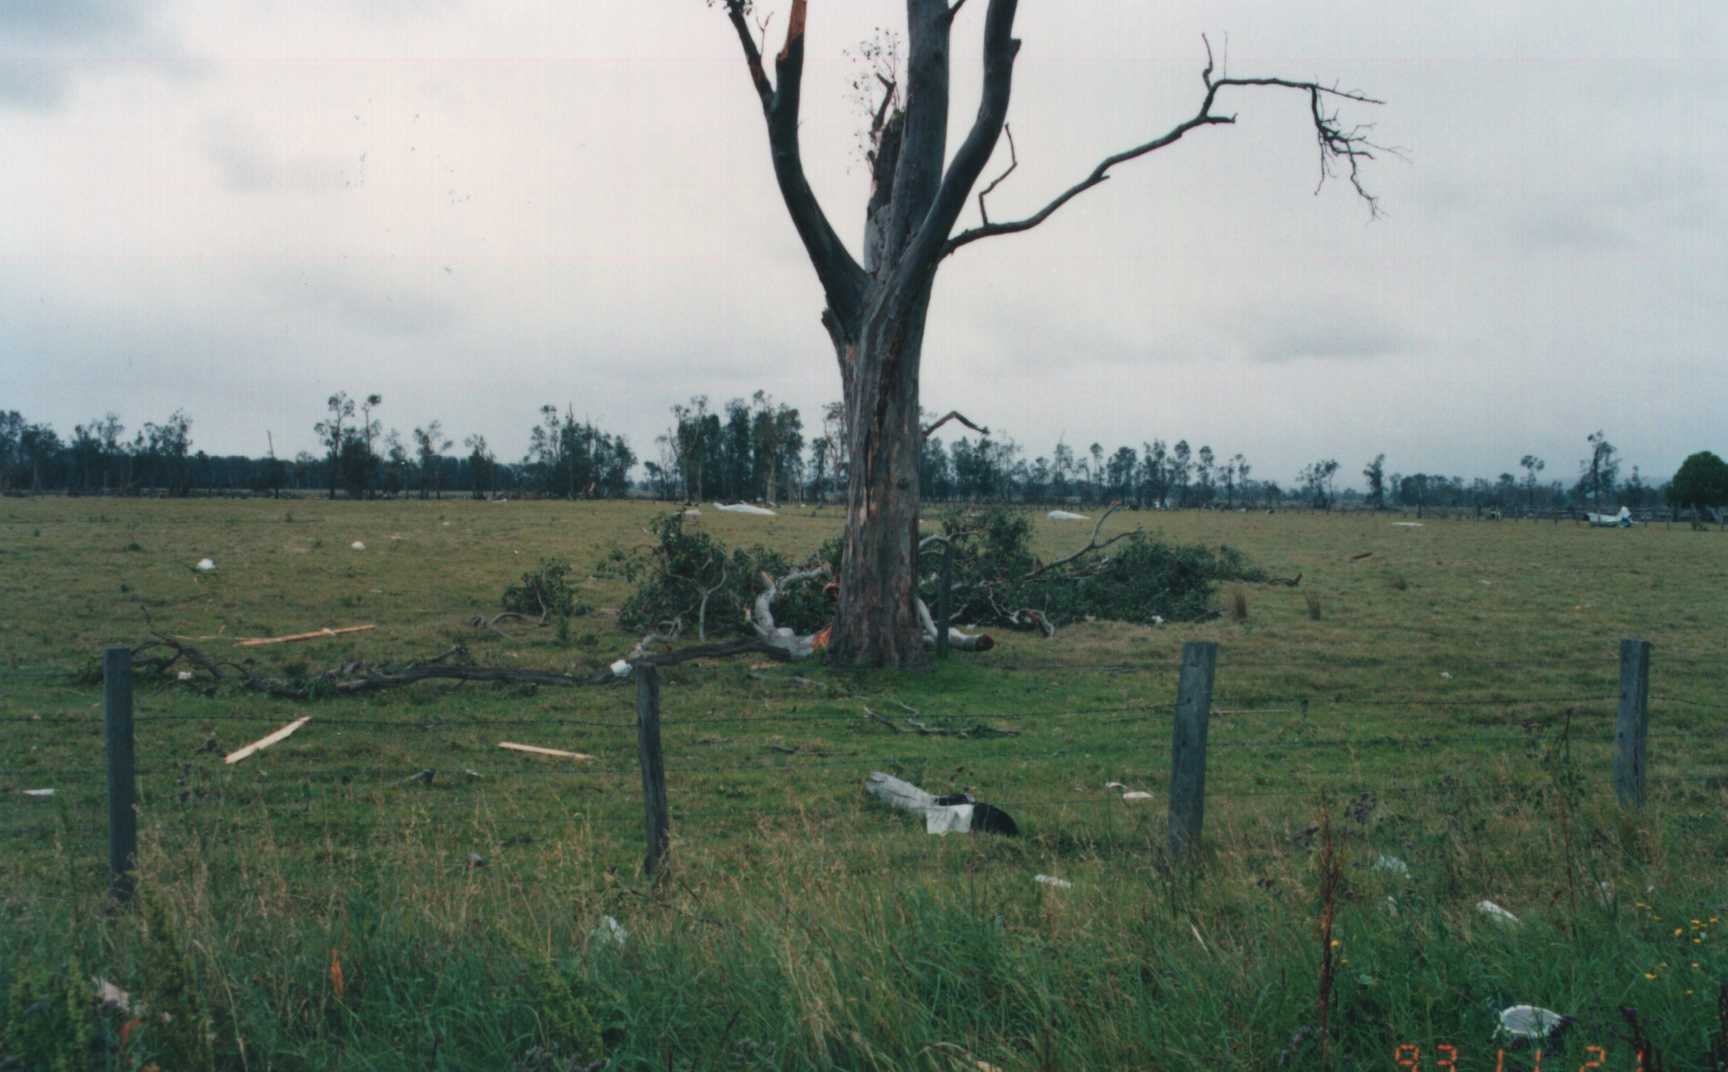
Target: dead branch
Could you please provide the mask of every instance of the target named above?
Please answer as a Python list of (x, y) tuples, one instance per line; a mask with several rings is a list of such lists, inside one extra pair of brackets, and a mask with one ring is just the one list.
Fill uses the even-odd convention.
[(1009, 166), (994, 180), (978, 193), (978, 203), (982, 222), (986, 225), (990, 224), (986, 206), (986, 197), (1018, 167), (1017, 154), (1012, 136), (1011, 125), (1004, 122), (1004, 131), (1009, 147), (1011, 160)]
[[(948, 641), (950, 646), (957, 650), (966, 651), (988, 651), (994, 647), (994, 640), (987, 634), (968, 634), (945, 623), (948, 634)], [(923, 635), (924, 643), (932, 647), (936, 645), (938, 637), (938, 629), (928, 608), (921, 597), (914, 596), (915, 608)]]
[(903, 732), (893, 721), (879, 714), (866, 705), (863, 709), (866, 715), (873, 720), (885, 726), (893, 732), (898, 734)]
[(1097, 521), (1088, 544), (1072, 554), (1036, 568), (1022, 577), (1022, 581), (1028, 581), (1052, 570), (1069, 564), (1092, 552), (1102, 550), (1112, 544), (1133, 534), (1138, 529), (1118, 534), (1101, 543), (1097, 540), (1105, 521), (1121, 507), (1121, 502), (1112, 505)]
[(953, 410), (922, 430), (921, 437), (927, 438), (944, 424), (951, 420), (955, 420), (976, 432), (982, 435), (989, 435), (990, 431), (987, 427), (983, 427), (976, 424), (957, 410)]
[(1321, 162), (1320, 184), (1341, 166), (1347, 167), (1349, 180), (1357, 195), (1367, 203), (1372, 218), (1379, 215), (1379, 200), (1361, 184), (1360, 164), (1375, 157), (1376, 151), (1399, 155), (1399, 150), (1370, 141), (1367, 126), (1343, 127), (1337, 113), (1324, 111), (1323, 97), (1379, 106), (1385, 102), (1360, 93), (1312, 82), (1270, 77), (1244, 78), (1214, 77), (1214, 63), (1209, 41), (1203, 36), (1207, 58), (1201, 75), (1205, 91), (1200, 106), (1193, 115), (1152, 140), (1105, 157), (1085, 177), (1057, 195), (1035, 213), (1020, 219), (995, 223), (986, 222), (950, 238), (941, 252), (944, 257), (979, 239), (1021, 232), (1038, 226), (1075, 197), (1107, 180), (1111, 168), (1172, 145), (1191, 131), (1205, 126), (1234, 124), (1237, 116), (1216, 114), (1213, 110), (1220, 90), (1233, 87), (1275, 87), (1306, 92)]

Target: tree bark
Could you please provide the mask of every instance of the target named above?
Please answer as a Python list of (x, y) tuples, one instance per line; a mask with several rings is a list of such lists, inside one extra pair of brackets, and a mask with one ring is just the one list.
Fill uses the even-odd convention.
[(829, 656), (840, 663), (900, 668), (928, 665), (914, 603), (920, 496), (918, 459), (921, 442), (919, 368), (933, 271), (910, 291), (895, 285), (872, 289), (868, 314), (858, 341), (839, 344), (849, 430), (849, 471), (845, 543), (842, 556), (839, 603)]

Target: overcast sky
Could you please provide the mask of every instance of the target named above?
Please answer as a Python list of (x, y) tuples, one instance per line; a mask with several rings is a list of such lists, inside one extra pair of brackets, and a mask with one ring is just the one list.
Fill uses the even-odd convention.
[[(671, 403), (698, 392), (720, 400), (762, 388), (814, 415), (840, 392), (816, 283), (776, 194), (759, 108), (725, 17), (697, 0), (258, 0), (0, 0), (0, 404), (61, 429), (114, 409), (132, 428), (184, 406), (198, 447), (218, 453), (310, 450), (327, 394), (381, 392), (384, 424), (407, 430), (436, 417), (457, 437), (480, 431), (506, 459), (519, 458), (540, 402), (569, 403), (652, 458)], [(958, 407), (1037, 453), (1165, 438), (1247, 455), (1260, 477), (1286, 480), (1313, 457), (1336, 456), (1349, 476), (1382, 450), (1389, 469), (1494, 476), (1533, 451), (1569, 480), (1597, 427), (1657, 480), (1695, 449), (1724, 450), (1728, 323), (1728, 6), (1717, 0), (1465, 0), (1443, 5), (1334, 0), (1021, 1), (1012, 122), (1021, 166), (991, 199), (994, 216), (1030, 212), (1109, 153), (1168, 129), (1198, 106), (1205, 31), (1236, 74), (1321, 79), (1386, 99), (1384, 108), (1347, 107), (1408, 157), (1377, 162), (1366, 175), (1387, 213), (1375, 223), (1342, 182), (1321, 189), (1305, 98), (1285, 90), (1232, 90), (1219, 105), (1240, 118), (1128, 165), (1033, 232), (972, 244), (942, 266), (926, 344), (923, 403), (936, 412)], [(856, 251), (867, 189), (847, 55), (879, 25), (903, 26), (903, 5), (882, 0), (812, 0), (802, 130), (806, 169), (831, 218)], [(983, 0), (957, 19), (953, 149), (975, 109)]]

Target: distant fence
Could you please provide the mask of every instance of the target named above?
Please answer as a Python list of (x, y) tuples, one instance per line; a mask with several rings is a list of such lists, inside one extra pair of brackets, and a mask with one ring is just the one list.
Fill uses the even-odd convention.
[[(1204, 837), (1209, 750), (1220, 748), (1314, 749), (1398, 747), (1419, 755), (1444, 741), (1490, 741), (1502, 750), (1513, 735), (1458, 732), (1332, 739), (1212, 740), (1213, 719), (1251, 713), (1295, 715), (1308, 727), (1310, 699), (1231, 707), (1215, 703), (1219, 646), (1210, 642), (1187, 642), (1181, 650), (1171, 726), (1167, 845), (1172, 861), (1187, 860)], [(137, 725), (212, 719), (167, 713), (134, 717), (131, 649), (113, 646), (103, 653), (105, 816), (109, 888), (116, 901), (131, 897), (137, 856), (138, 798)], [(662, 671), (649, 664), (635, 668), (634, 722), (601, 718), (437, 719), (420, 727), (580, 726), (589, 730), (636, 731), (635, 768), (601, 768), (610, 775), (639, 774), (642, 787), (646, 872), (656, 872), (669, 851), (673, 818), (668, 774), (737, 773), (739, 766), (682, 763), (667, 767), (661, 739)], [(1642, 639), (1621, 641), (1611, 769), (1603, 771), (1623, 808), (1640, 809), (1645, 805), (1651, 780), (1648, 761), (1653, 646)], [(1607, 702), (1608, 696), (1494, 699), (1379, 696), (1348, 701), (1353, 706), (1515, 707), (1529, 704)], [(672, 724), (711, 726), (727, 724), (819, 726), (824, 723), (867, 724), (863, 715), (812, 712), (803, 714), (691, 717)], [(1068, 708), (1064, 714), (1105, 722), (1147, 724), (1147, 716), (1165, 704), (1136, 702), (1114, 707)], [(348, 784), (355, 778), (374, 779), (377, 785), (432, 779), (431, 769), (408, 775), (371, 768), (320, 767), (309, 772)], [(1099, 673), (1155, 671), (1151, 664), (1092, 667), (1011, 664), (1002, 671), (1049, 669)], [(859, 757), (800, 760), (799, 767), (848, 768), (858, 779), (868, 772)], [(341, 718), (343, 726), (413, 730), (411, 718)], [(76, 718), (4, 718), (8, 740), (27, 727), (61, 725)], [(566, 772), (497, 767), (464, 771), (473, 777), (559, 775)], [(897, 733), (956, 735), (958, 731), (908, 719), (905, 730), (889, 724)], [(1106, 798), (1004, 800), (1008, 806), (1097, 803)], [(97, 771), (49, 771), (21, 766), (0, 775), (94, 775)], [(1253, 789), (1224, 796), (1294, 796), (1314, 793)], [(1016, 763), (1059, 761), (1062, 753), (1041, 757), (1020, 752)], [(973, 710), (949, 718), (999, 717), (1002, 712)], [(284, 739), (289, 726), (258, 743)], [(279, 714), (242, 717), (275, 722)], [(1704, 701), (1673, 699), (1715, 710)], [(790, 757), (799, 750), (770, 745)], [(1708, 777), (1718, 784), (1728, 784), (1728, 778)]]

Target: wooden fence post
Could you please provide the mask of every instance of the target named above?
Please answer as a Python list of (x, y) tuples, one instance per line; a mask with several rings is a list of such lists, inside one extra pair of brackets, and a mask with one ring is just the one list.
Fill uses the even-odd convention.
[(1651, 642), (1634, 639), (1623, 639), (1620, 648), (1620, 688), (1615, 740), (1614, 778), (1616, 793), (1621, 805), (1642, 809), (1646, 797), (1648, 706)]
[(136, 779), (131, 680), (132, 654), (128, 647), (116, 646), (105, 649), (103, 658), (110, 894), (115, 903), (126, 903), (133, 896), (136, 861)]
[(952, 545), (944, 538), (938, 596), (937, 617), (936, 621), (937, 631), (935, 652), (938, 660), (947, 659), (949, 652), (949, 620), (951, 612), (950, 598), (952, 579)]
[(644, 795), (647, 846), (644, 868), (647, 875), (653, 875), (666, 853), (668, 846), (667, 795), (660, 732), (660, 693), (657, 667), (651, 664), (635, 665), (639, 756)]
[(1169, 811), (1169, 846), (1172, 857), (1180, 857), (1197, 846), (1203, 825), (1207, 733), (1217, 655), (1217, 643), (1189, 641), (1183, 645), (1173, 735)]

